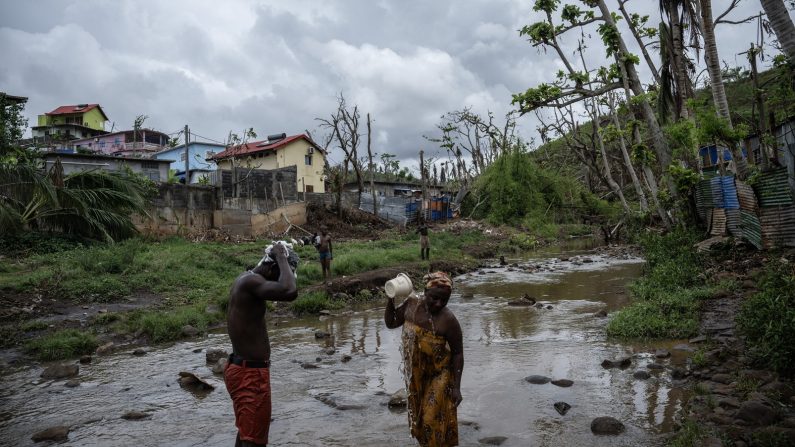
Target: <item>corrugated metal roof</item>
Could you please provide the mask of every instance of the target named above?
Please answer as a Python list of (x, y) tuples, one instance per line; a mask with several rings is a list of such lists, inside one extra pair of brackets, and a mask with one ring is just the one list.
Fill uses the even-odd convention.
[(714, 236), (723, 236), (726, 232), (726, 223), (727, 225), (725, 210), (721, 208), (714, 208), (712, 211), (712, 217), (711, 221), (710, 234)]
[(757, 196), (761, 207), (788, 205), (793, 204), (792, 196), (790, 190), (786, 168), (783, 168), (761, 174), (757, 183), (754, 187)]
[(763, 207), (760, 211), (760, 217), (763, 246), (768, 249), (780, 247), (795, 247), (795, 206), (789, 205), (787, 206)]
[(762, 240), (761, 225), (758, 217), (754, 213), (743, 210), (740, 210), (741, 226), (743, 237), (751, 243), (758, 249), (762, 249)]
[(736, 186), (739, 203), (741, 209), (747, 211), (754, 212), (754, 213), (758, 210), (758, 206), (756, 196), (752, 187), (738, 180), (736, 182)]
[(724, 203), (724, 207), (727, 209), (739, 209), (739, 201), (737, 195), (737, 190), (735, 186), (735, 178), (732, 176), (724, 176), (720, 178)]

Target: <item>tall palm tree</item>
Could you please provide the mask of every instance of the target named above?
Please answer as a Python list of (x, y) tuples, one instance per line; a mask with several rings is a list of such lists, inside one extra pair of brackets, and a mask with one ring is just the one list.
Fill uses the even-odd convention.
[(795, 61), (795, 27), (783, 0), (761, 0), (762, 6), (785, 54), (790, 61)]
[[(701, 26), (705, 48), (705, 52), (704, 56), (710, 78), (711, 87), (713, 99), (718, 116), (727, 121), (730, 128), (732, 128), (731, 118), (729, 108), (728, 101), (723, 83), (719, 57), (715, 38), (712, 11), (711, 0), (699, 0), (701, 20)], [(748, 174), (748, 169), (747, 160), (736, 143), (731, 145), (730, 149), (736, 168), (737, 174), (740, 179), (746, 178)]]

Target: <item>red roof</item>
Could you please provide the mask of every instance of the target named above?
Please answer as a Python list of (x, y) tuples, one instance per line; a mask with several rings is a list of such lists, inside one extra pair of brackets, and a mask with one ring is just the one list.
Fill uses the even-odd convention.
[(57, 108), (52, 111), (45, 114), (46, 115), (58, 115), (67, 114), (84, 113), (89, 111), (97, 107), (107, 121), (108, 119), (107, 115), (104, 112), (99, 104), (80, 104), (78, 105), (73, 105), (61, 106)]
[(212, 159), (221, 159), (231, 157), (236, 157), (269, 151), (275, 151), (286, 146), (292, 142), (300, 139), (304, 139), (317, 149), (321, 151), (323, 150), (305, 134), (299, 134), (297, 135), (289, 136), (283, 139), (275, 141), (270, 143), (266, 140), (253, 142), (227, 149), (213, 156)]

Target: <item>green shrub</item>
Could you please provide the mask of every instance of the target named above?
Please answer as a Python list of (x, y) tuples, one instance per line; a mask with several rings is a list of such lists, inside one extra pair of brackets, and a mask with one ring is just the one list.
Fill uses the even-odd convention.
[(611, 335), (635, 338), (681, 338), (693, 335), (697, 332), (700, 301), (714, 295), (715, 288), (699, 284), (698, 275), (701, 270), (702, 258), (692, 246), (697, 239), (695, 234), (683, 229), (677, 229), (665, 235), (649, 234), (640, 237), (647, 262), (644, 276), (630, 285), (630, 291), (634, 299), (632, 304), (616, 313), (607, 326), (607, 332)]
[(34, 320), (23, 323), (20, 329), (25, 332), (34, 331), (38, 331), (46, 329), (49, 327), (49, 324), (43, 321), (39, 320)]
[(760, 291), (744, 301), (737, 319), (738, 326), (745, 336), (752, 357), (759, 365), (772, 368), (785, 375), (795, 375), (795, 281), (787, 266), (770, 265), (759, 284)]
[(26, 351), (34, 355), (41, 360), (54, 360), (70, 358), (85, 354), (90, 354), (95, 350), (98, 344), (94, 335), (74, 329), (65, 329), (30, 342), (26, 346)]
[(130, 332), (139, 332), (148, 337), (151, 342), (162, 342), (175, 340), (182, 337), (182, 328), (188, 324), (201, 331), (206, 330), (209, 325), (218, 321), (222, 315), (215, 313), (206, 313), (203, 306), (187, 306), (167, 311), (135, 311), (130, 313), (125, 322)]

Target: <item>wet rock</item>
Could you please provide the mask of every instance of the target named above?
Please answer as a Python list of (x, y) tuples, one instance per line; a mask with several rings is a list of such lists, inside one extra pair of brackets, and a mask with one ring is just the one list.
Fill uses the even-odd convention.
[(72, 364), (59, 364), (57, 365), (53, 365), (48, 367), (41, 373), (40, 377), (44, 379), (51, 380), (55, 380), (64, 378), (77, 376), (79, 372), (79, 366)]
[(494, 436), (490, 437), (487, 437), (479, 439), (478, 442), (483, 445), (493, 445), (498, 446), (503, 444), (508, 438), (503, 436)]
[(707, 337), (703, 335), (702, 335), (695, 337), (688, 340), (689, 343), (694, 344), (702, 343), (706, 341), (707, 339)]
[(608, 314), (606, 310), (602, 309), (593, 314), (596, 317), (603, 318), (607, 317)]
[(317, 369), (319, 368), (318, 365), (312, 363), (308, 363), (304, 362), (306, 363), (301, 363), (301, 367), (304, 369)]
[(668, 358), (672, 355), (671, 354), (668, 350), (664, 349), (657, 349), (655, 352), (655, 357), (659, 359), (663, 359)]
[(598, 417), (593, 420), (591, 424), (591, 432), (598, 435), (616, 435), (622, 433), (625, 429), (625, 425), (613, 417), (602, 416), (604, 417)]
[(147, 351), (143, 350), (145, 349), (137, 348), (139, 349), (135, 349), (132, 353), (132, 355), (137, 356), (143, 356), (147, 354)]
[(515, 300), (517, 301), (512, 301), (508, 302), (508, 305), (517, 307), (526, 306), (526, 307), (533, 306), (534, 302), (523, 300)]
[(506, 266), (508, 264), (505, 259), (504, 256), (500, 256), (499, 258), (499, 262), (500, 266)]
[(194, 337), (198, 335), (199, 334), (199, 330), (191, 325), (186, 325), (181, 328), (181, 332), (182, 336), (187, 337)]
[(480, 430), (480, 426), (477, 422), (466, 420), (459, 420), (459, 425), (470, 427), (475, 430)]
[(128, 420), (140, 420), (145, 419), (151, 417), (151, 414), (139, 411), (129, 411), (120, 417), (123, 419)]
[(224, 357), (217, 360), (216, 364), (213, 366), (212, 371), (215, 374), (223, 374), (226, 368), (228, 362), (228, 358)]
[(203, 351), (203, 348), (196, 348), (191, 352), (195, 353), (199, 353)]
[(742, 420), (750, 425), (759, 425), (763, 426), (772, 424), (778, 420), (778, 413), (772, 408), (756, 400), (752, 400), (741, 403), (735, 418)]
[(711, 376), (712, 381), (724, 384), (728, 384), (732, 382), (733, 381), (733, 377), (731, 375), (718, 373)]
[(570, 387), (575, 383), (571, 380), (567, 379), (556, 379), (558, 380), (553, 380), (550, 382), (554, 385), (561, 387)]
[(646, 364), (647, 369), (654, 370), (661, 370), (665, 368), (664, 365), (662, 365), (658, 363), (651, 363), (647, 365)]
[(329, 348), (325, 350), (325, 354), (331, 356), (329, 355), (334, 355), (336, 353), (336, 349), (334, 348)]
[(397, 391), (391, 395), (388, 404), (389, 408), (405, 408), (407, 405), (407, 393), (404, 388)]
[(545, 376), (537, 375), (532, 375), (525, 377), (525, 381), (526, 381), (532, 384), (545, 384), (550, 382), (551, 378)]
[(646, 380), (650, 378), (650, 375), (648, 371), (642, 370), (638, 370), (633, 373), (633, 377), (636, 379), (641, 380)]
[(568, 403), (564, 402), (557, 402), (553, 404), (553, 406), (558, 413), (562, 416), (566, 414), (569, 410), (571, 407)]
[(770, 395), (775, 396), (776, 399), (783, 403), (788, 402), (795, 394), (795, 388), (793, 388), (792, 384), (781, 382), (776, 380), (761, 387), (760, 390)]
[(552, 305), (548, 305), (547, 304), (546, 309), (549, 310), (553, 309), (553, 306)]
[(773, 372), (765, 370), (743, 370), (740, 372), (741, 376), (758, 381), (762, 384), (766, 384), (775, 380), (776, 376)]
[(731, 397), (724, 397), (717, 400), (717, 404), (720, 408), (733, 410), (739, 408), (741, 404), (738, 399)]
[(79, 381), (75, 379), (72, 379), (64, 383), (64, 386), (70, 388), (78, 387), (80, 384), (80, 382)]
[(671, 371), (671, 378), (675, 380), (680, 380), (684, 379), (688, 375), (687, 371), (681, 368), (673, 368)]
[(594, 261), (593, 259), (589, 258), (583, 258), (581, 261), (581, 262), (586, 263), (593, 263)]
[(541, 309), (545, 306), (541, 303), (536, 303), (535, 306), (537, 309)]
[(724, 415), (716, 413), (711, 413), (706, 416), (707, 420), (715, 424), (725, 426), (732, 425), (734, 421), (731, 417)]
[(699, 445), (701, 447), (723, 447), (723, 443), (720, 438), (710, 437), (708, 438), (703, 439)]
[(331, 334), (321, 331), (316, 331), (314, 335), (316, 339), (320, 339), (327, 338), (331, 337)]
[(96, 353), (98, 355), (105, 355), (109, 354), (112, 350), (114, 346), (114, 342), (109, 342), (104, 344), (97, 348)]
[(605, 359), (601, 364), (602, 367), (607, 369), (610, 368), (628, 368), (631, 364), (631, 357), (625, 357), (614, 360)]
[(215, 389), (215, 387), (206, 381), (195, 374), (190, 372), (180, 372), (178, 381), (179, 381), (180, 386), (187, 389), (197, 391), (211, 391)]
[(358, 410), (365, 409), (367, 405), (357, 404), (347, 404), (338, 402), (336, 398), (326, 393), (322, 393), (314, 397), (319, 401), (333, 408), (340, 410)]
[(79, 361), (82, 364), (90, 364), (92, 360), (92, 357), (89, 355), (82, 355)]
[(695, 352), (695, 349), (687, 344), (678, 344), (673, 347), (673, 350), (689, 352)]
[(315, 361), (316, 359), (316, 363), (317, 362), (319, 363), (323, 361), (324, 360), (320, 357), (316, 357)]
[(229, 357), (229, 353), (227, 351), (220, 349), (208, 349), (205, 356), (207, 364), (217, 364), (220, 359), (225, 359)]
[(35, 442), (50, 441), (58, 442), (62, 442), (68, 440), (68, 435), (70, 428), (66, 426), (55, 426), (36, 433), (31, 436), (31, 440)]

